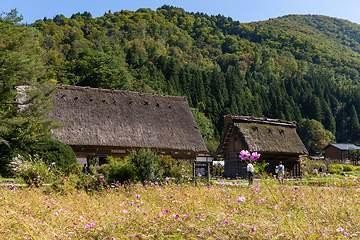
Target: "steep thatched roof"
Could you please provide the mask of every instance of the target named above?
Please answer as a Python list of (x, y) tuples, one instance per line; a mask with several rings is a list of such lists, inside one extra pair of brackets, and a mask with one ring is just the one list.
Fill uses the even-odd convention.
[(226, 139), (230, 132), (237, 128), (239, 137), (244, 146), (248, 147), (250, 145), (252, 146), (251, 150), (266, 153), (281, 153), (302, 154), (306, 154), (307, 150), (296, 132), (296, 122), (283, 121), (278, 119), (258, 118), (246, 116), (235, 116), (227, 115), (225, 118), (225, 131), (218, 149), (218, 153), (222, 153), (226, 147), (227, 141)]
[(109, 90), (85, 87), (69, 86), (60, 86), (53, 95), (53, 104), (55, 108), (46, 116), (66, 125), (59, 131), (55, 131), (51, 134), (53, 138), (71, 146), (96, 146), (135, 147), (152, 147), (162, 149), (184, 150), (198, 152), (206, 152), (207, 150), (197, 125), (191, 112), (186, 99), (183, 97), (179, 97), (114, 90)]

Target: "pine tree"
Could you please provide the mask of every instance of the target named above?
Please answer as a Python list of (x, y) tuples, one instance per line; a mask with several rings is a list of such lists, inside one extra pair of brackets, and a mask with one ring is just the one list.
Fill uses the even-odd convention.
[(349, 136), (351, 142), (355, 143), (359, 141), (360, 133), (360, 131), (359, 122), (356, 110), (353, 104), (351, 107), (350, 114), (350, 116), (348, 124), (348, 128)]
[(50, 110), (51, 104), (51, 94), (54, 88), (39, 80), (44, 71), (44, 67), (41, 63), (39, 47), (37, 41), (33, 40), (37, 37), (37, 31), (30, 27), (19, 23), (23, 18), (17, 16), (17, 10), (13, 10), (0, 19), (0, 122), (0, 166), (1, 173), (6, 166), (6, 161), (9, 161), (18, 148), (24, 150), (26, 145), (43, 139), (49, 137), (49, 126), (54, 126), (52, 120), (44, 120), (44, 115)]
[(326, 129), (330, 131), (334, 134), (335, 134), (336, 130), (336, 124), (335, 119), (333, 115), (330, 107), (324, 99), (322, 99), (323, 112), (324, 116), (323, 114), (324, 119), (323, 120), (323, 124), (325, 128)]

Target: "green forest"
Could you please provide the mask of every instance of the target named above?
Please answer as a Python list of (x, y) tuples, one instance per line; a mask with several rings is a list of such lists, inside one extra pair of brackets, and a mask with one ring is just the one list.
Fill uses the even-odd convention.
[[(330, 142), (345, 142), (358, 143), (360, 138), (359, 120), (360, 108), (360, 25), (345, 20), (317, 15), (291, 15), (260, 22), (242, 23), (221, 15), (211, 16), (204, 13), (190, 13), (181, 8), (165, 5), (155, 10), (141, 9), (134, 11), (109, 12), (100, 17), (93, 18), (90, 12), (75, 13), (71, 16), (56, 15), (53, 19), (45, 18), (29, 25), (19, 24), (16, 20), (11, 23), (32, 31), (32, 44), (36, 45), (43, 70), (37, 81), (62, 84), (135, 91), (180, 96), (185, 96), (199, 124), (205, 141), (210, 151), (215, 151), (224, 127), (223, 116), (228, 114), (237, 115), (274, 118), (298, 122), (297, 131), (311, 154), (316, 155), (321, 153), (321, 149)], [(3, 24), (10, 16), (1, 19)]]

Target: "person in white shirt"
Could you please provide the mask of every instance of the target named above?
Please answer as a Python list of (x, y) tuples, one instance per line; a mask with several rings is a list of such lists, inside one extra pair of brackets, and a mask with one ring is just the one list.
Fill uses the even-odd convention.
[(285, 168), (281, 161), (280, 161), (278, 166), (276, 166), (275, 171), (275, 172), (277, 175), (278, 181), (279, 179), (280, 184), (283, 184), (284, 178), (283, 180), (284, 176), (284, 172)]
[(255, 170), (253, 165), (250, 161), (247, 165), (248, 178), (249, 184), (250, 186), (253, 182), (253, 175)]

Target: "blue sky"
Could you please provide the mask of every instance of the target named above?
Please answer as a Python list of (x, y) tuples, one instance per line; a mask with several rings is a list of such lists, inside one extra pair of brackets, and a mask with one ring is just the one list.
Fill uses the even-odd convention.
[(70, 18), (72, 14), (79, 12), (82, 13), (86, 11), (91, 13), (93, 17), (99, 17), (110, 10), (113, 12), (124, 10), (128, 10), (135, 11), (140, 8), (148, 8), (155, 10), (165, 4), (183, 8), (186, 12), (202, 12), (211, 15), (215, 15), (220, 14), (238, 21), (245, 23), (249, 22), (266, 20), (290, 14), (314, 14), (323, 15), (345, 19), (360, 24), (360, 13), (359, 15), (360, 4), (360, 0), (303, 0), (299, 1), (289, 0), (208, 0), (152, 0), (150, 1), (140, 0), (56, 0), (56, 1), (50, 0), (2, 0), (0, 12), (8, 12), (12, 9), (17, 8), (18, 12), (24, 16), (23, 22), (32, 23), (39, 19), (43, 19), (44, 17), (51, 18), (58, 14), (62, 14)]

